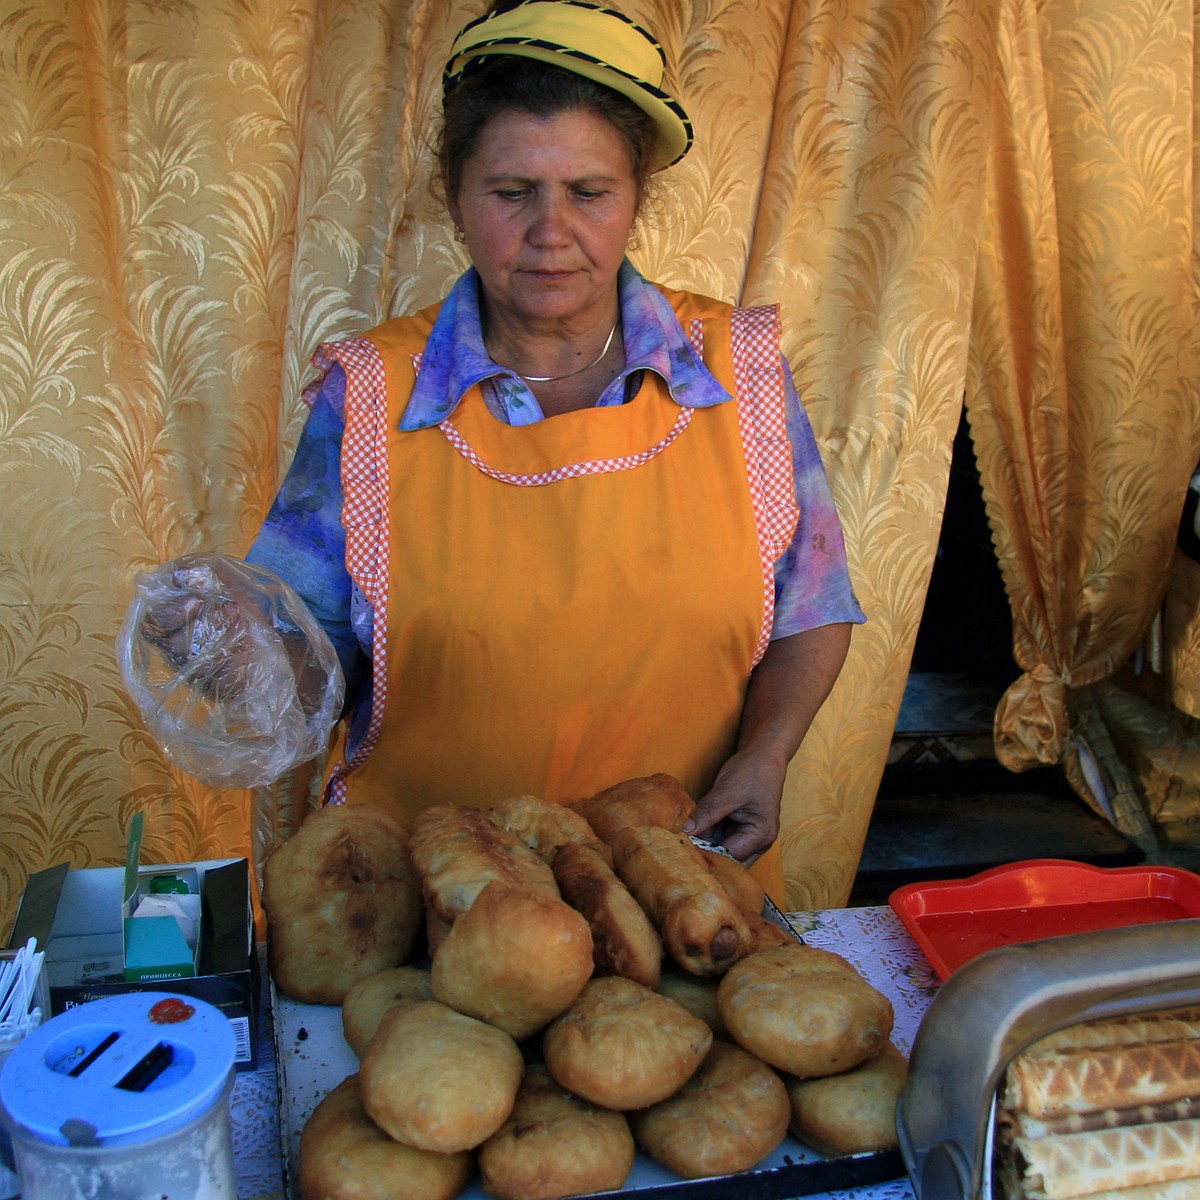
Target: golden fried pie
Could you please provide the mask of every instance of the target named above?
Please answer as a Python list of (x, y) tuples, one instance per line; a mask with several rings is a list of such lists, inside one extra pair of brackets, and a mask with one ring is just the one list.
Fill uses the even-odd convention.
[(777, 1147), (786, 1135), (790, 1110), (784, 1083), (774, 1070), (744, 1049), (728, 1042), (715, 1041), (701, 1066), (674, 1096), (631, 1116), (636, 1139), (649, 1156), (687, 1179), (730, 1174), (751, 1169)]
[(892, 1034), (893, 1009), (889, 999), (870, 985), (845, 958), (831, 952), (798, 943), (754, 952), (730, 969), (718, 986), (718, 1005), (727, 1029), (738, 1043), (781, 1071), (803, 1077), (830, 1075), (846, 1071), (880, 1052)]
[(544, 1034), (542, 1050), (549, 1072), (560, 1085), (597, 1105), (618, 1110), (633, 1110), (656, 1102), (674, 1093), (698, 1066), (713, 1041), (710, 1028), (673, 1001), (629, 979), (617, 976), (593, 978), (570, 1008), (551, 1023)]
[(367, 1045), (378, 1027), (383, 1012), (392, 1007), (433, 998), (430, 971), (412, 965), (385, 969), (360, 980), (351, 987), (342, 1003), (343, 1036), (360, 1060)]
[(593, 941), (586, 919), (562, 900), (521, 888), (494, 881), (484, 887), (469, 910), (457, 919), (435, 953), (432, 965), (433, 997), (457, 1010), (490, 1022), (519, 1040), (537, 1031), (568, 1007), (591, 977), (593, 966)]
[(525, 1065), (515, 1041), (500, 1029), (454, 1010), (436, 1001), (424, 1001), (387, 1010), (361, 1061), (360, 1078), (363, 1109), (389, 1136), (418, 1148), (448, 1154), (475, 1148), (493, 1134), (510, 1115)]
[(557, 1085), (542, 1064), (531, 1064), (526, 1070), (510, 1119), (479, 1148), (478, 1161), (485, 1192), (502, 1200), (555, 1200), (560, 1197), (621, 1189), (632, 1166), (636, 1146), (625, 1114), (594, 1106)]
[(717, 1000), (719, 979), (695, 976), (669, 965), (663, 972), (657, 991), (679, 1004), (692, 1014), (706, 1023), (713, 1032), (714, 1037), (728, 1041), (732, 1040), (721, 1017)]
[(268, 959), (275, 984), (290, 997), (308, 1003), (339, 1005), (353, 984), (378, 970), (408, 963), (423, 924), (421, 889), (410, 859), (408, 834), (393, 816), (372, 807), (328, 805), (311, 814), (296, 833), (272, 853), (265, 864), (262, 901), (268, 924)]
[(898, 1145), (895, 1115), (898, 1101), (907, 1073), (905, 1056), (889, 1041), (878, 1054), (846, 1072), (829, 1076), (807, 1079), (784, 1077), (791, 1108), (790, 1131), (795, 1137), (823, 1154), (842, 1155), (893, 1148)]
[(321, 1100), (302, 1129), (300, 1145), (300, 1193), (303, 1200), (452, 1200), (466, 1187), (474, 1171), (470, 1153), (442, 1154), (417, 1149), (390, 1138), (370, 1119), (362, 1108), (358, 1075), (351, 1075)]

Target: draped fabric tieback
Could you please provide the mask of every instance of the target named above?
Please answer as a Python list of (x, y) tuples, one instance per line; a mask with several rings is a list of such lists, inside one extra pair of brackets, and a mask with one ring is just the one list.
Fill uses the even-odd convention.
[(997, 708), (994, 720), (994, 739), (997, 758), (1007, 769), (1017, 772), (1037, 766), (1052, 765), (1061, 761), (1070, 727), (1067, 699), (1069, 690), (1069, 674), (1041, 662), (1021, 675), (1007, 690)]

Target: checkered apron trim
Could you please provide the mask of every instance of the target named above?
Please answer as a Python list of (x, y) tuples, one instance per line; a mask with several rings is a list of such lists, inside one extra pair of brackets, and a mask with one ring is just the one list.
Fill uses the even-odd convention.
[[(799, 513), (795, 498), (792, 454), (786, 428), (780, 335), (781, 329), (777, 305), (733, 309), (731, 316), (732, 353), (740, 427), (758, 541), (763, 585), (763, 616), (753, 664), (759, 663), (769, 644), (773, 624), (775, 592), (774, 565), (790, 544)], [(696, 351), (703, 356), (703, 320), (694, 318), (686, 331)]]
[(388, 498), (387, 409), (386, 375), (378, 348), (367, 339), (356, 339), (320, 346), (313, 363), (324, 370), (338, 362), (346, 376), (345, 414), (346, 422), (342, 446), (343, 522), (346, 532), (346, 561), (349, 572), (374, 608), (372, 656), (372, 704), (367, 731), (354, 752), (331, 772), (326, 802), (342, 805), (347, 799), (347, 775), (365, 760), (377, 744), (383, 721), (388, 684), (387, 655), (388, 548), (391, 543)]
[(588, 460), (537, 473), (512, 473), (499, 470), (486, 463), (475, 451), (448, 418), (439, 423), (438, 427), (457, 451), (483, 473), (501, 482), (528, 487), (543, 486), (567, 479), (634, 469), (651, 460), (667, 448), (689, 425), (695, 410), (690, 407), (681, 407), (680, 413), (671, 430), (657, 444), (637, 454), (597, 460)]

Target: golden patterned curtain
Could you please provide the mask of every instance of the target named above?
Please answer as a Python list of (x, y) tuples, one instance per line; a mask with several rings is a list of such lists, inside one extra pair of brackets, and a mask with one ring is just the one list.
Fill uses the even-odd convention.
[[(261, 794), (207, 788), (170, 767), (145, 733), (118, 679), (112, 647), (138, 570), (191, 550), (245, 552), (287, 465), (304, 415), (299, 396), (315, 345), (438, 298), (464, 264), (427, 186), (441, 62), (454, 31), (483, 8), (483, 0), (65, 0), (0, 4), (0, 179), (0, 460), (8, 508), (0, 548), (0, 920), (6, 928), (27, 872), (69, 858), (77, 867), (119, 862), (130, 814), (147, 812), (147, 854), (161, 860), (263, 852), (294, 827), (311, 798), (303, 776)], [(782, 822), (791, 907), (839, 904), (848, 895), (895, 722), (936, 545), (953, 437), (964, 396), (979, 245), (1002, 214), (1029, 201), (1039, 223), (1048, 193), (1017, 197), (988, 151), (997, 104), (992, 79), (1013, 79), (1011, 44), (997, 39), (1001, 0), (630, 0), (621, 7), (659, 34), (697, 131), (697, 151), (667, 175), (660, 214), (643, 232), (635, 260), (651, 277), (732, 300), (782, 302), (788, 354), (819, 439), (845, 525), (854, 580), (870, 622), (856, 631), (847, 667), (791, 770)], [(1102, 240), (1060, 286), (1093, 291), (1131, 248), (1150, 256), (1161, 280), (1191, 279), (1190, 220), (1163, 214), (1190, 202), (1190, 173), (1181, 162), (1168, 208), (1159, 210), (1104, 159), (1059, 201), (1091, 212), (1099, 188), (1137, 238)], [(1180, 327), (1147, 302), (1113, 361), (1148, 388), (1123, 440), (1182, 434), (1194, 459), (1192, 395), (1151, 359), (1181, 349)], [(1084, 19), (1064, 5), (1036, 19), (1058, 31), (1043, 55), (1044, 90), (1086, 113), (1100, 87), (1118, 88), (1131, 47), (1106, 70), (1073, 35)], [(1174, 66), (1145, 69), (1159, 109), (1191, 105), (1191, 24), (1162, 17), (1169, 5), (1125, 2), (1129, 35), (1151, 36)], [(1060, 344), (1013, 331), (1013, 347), (1067, 356), (1104, 380), (1115, 367), (1088, 361), (1087, 343), (1111, 315), (1083, 296)], [(1071, 453), (1097, 449), (1079, 430), (1111, 419), (1082, 385), (1071, 387)], [(1097, 657), (1113, 662), (1137, 640), (1133, 618), (1092, 623)], [(1142, 111), (1129, 150), (1176, 163), (1181, 147)], [(1168, 541), (1141, 524), (1129, 537), (1154, 542), (1136, 569), (1153, 572)], [(1069, 207), (1058, 222), (1084, 241), (1097, 234)]]
[(996, 717), (996, 756), (1013, 770), (1065, 761), (1075, 789), (1150, 854), (1157, 850), (1149, 813), (1116, 748), (1093, 686), (1110, 679), (1145, 640), (1166, 593), (1185, 490), (1200, 449), (1200, 412), (1194, 378), (1193, 45), (1192, 0), (1150, 4), (1095, 0), (1087, 4), (1002, 0), (984, 241), (979, 264), (968, 409), (990, 521), (1013, 612), (1015, 655), (1023, 674), (1005, 695)]

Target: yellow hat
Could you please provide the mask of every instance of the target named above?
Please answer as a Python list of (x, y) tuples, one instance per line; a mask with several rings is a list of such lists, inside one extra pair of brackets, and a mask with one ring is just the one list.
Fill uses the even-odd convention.
[(653, 167), (656, 171), (674, 164), (686, 154), (692, 143), (692, 126), (682, 105), (662, 89), (666, 58), (660, 45), (647, 31), (620, 12), (580, 0), (522, 0), (515, 7), (483, 16), (465, 26), (455, 38), (443, 77), (444, 92), (448, 92), (458, 83), (468, 63), (487, 56), (506, 55), (529, 58), (563, 68), (616, 90), (652, 117), (658, 132)]

